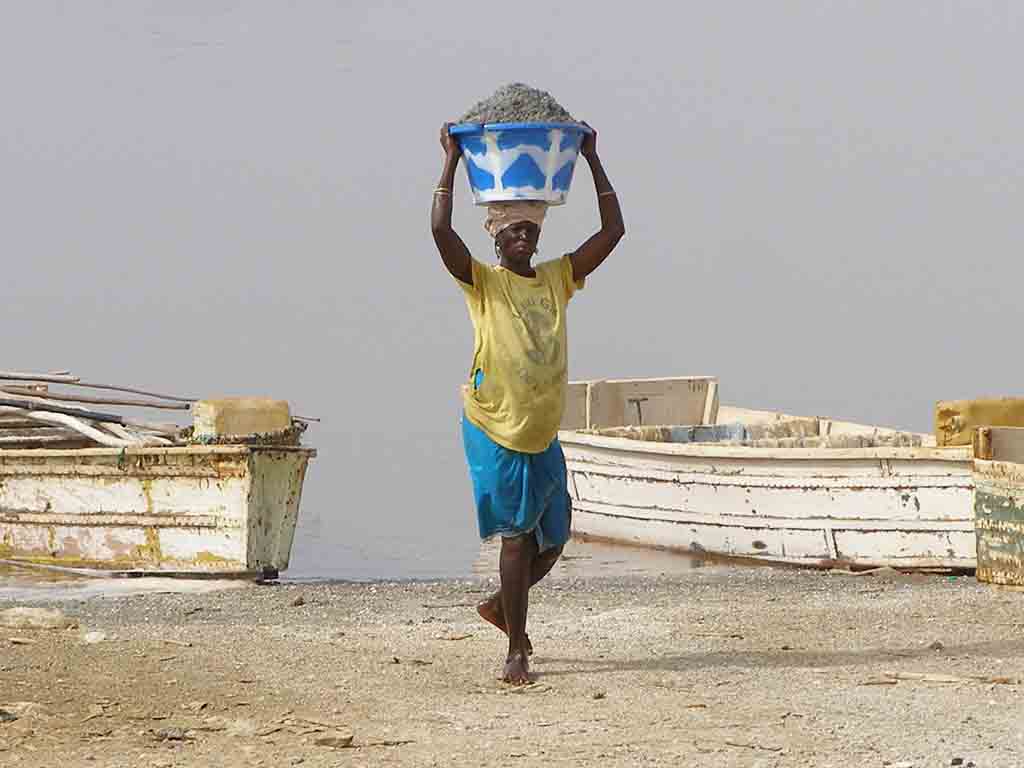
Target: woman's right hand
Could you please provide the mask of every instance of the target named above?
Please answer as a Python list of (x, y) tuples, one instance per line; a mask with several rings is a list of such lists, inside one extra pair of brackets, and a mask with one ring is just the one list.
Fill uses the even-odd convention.
[(440, 138), (441, 145), (447, 156), (459, 156), (461, 153), (457, 140), (450, 134), (449, 129), (452, 124), (447, 122), (441, 127)]

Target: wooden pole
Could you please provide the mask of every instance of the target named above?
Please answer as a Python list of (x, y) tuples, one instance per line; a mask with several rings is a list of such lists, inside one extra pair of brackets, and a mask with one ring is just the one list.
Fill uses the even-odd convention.
[(68, 408), (41, 402), (39, 398), (22, 398), (16, 399), (0, 398), (0, 406), (7, 406), (32, 411), (55, 413), (98, 422), (106, 422), (125, 425), (125, 419), (118, 415), (95, 412), (77, 408)]
[(129, 399), (105, 398), (74, 395), (49, 391), (42, 393), (31, 389), (14, 386), (0, 386), (0, 392), (23, 396), (45, 396), (47, 400), (52, 400), (104, 405), (127, 406), (169, 410), (189, 410), (189, 403), (167, 403)]
[(127, 441), (114, 437), (83, 421), (78, 417), (69, 414), (32, 409), (31, 404), (27, 407), (7, 405), (7, 401), (0, 400), (0, 412), (8, 412), (19, 413), (38, 420), (68, 426), (93, 440), (101, 445), (109, 447), (126, 447), (130, 445)]
[(129, 393), (171, 401), (188, 403), (195, 402), (198, 398), (188, 398), (161, 394), (135, 388), (115, 385), (82, 382), (78, 377), (70, 376), (59, 376), (40, 374), (0, 371), (0, 380), (12, 380), (17, 381), (21, 384), (34, 383), (55, 383), (86, 388), (99, 389)]
[[(91, 413), (80, 410), (63, 409), (44, 406), (40, 407), (32, 403), (21, 405), (12, 405), (15, 401), (0, 399), (0, 415), (8, 414), (19, 416), (39, 422), (65, 425), (103, 445), (118, 447), (130, 445), (165, 444), (173, 442), (159, 435), (176, 437), (178, 429), (177, 425), (165, 425), (147, 424), (124, 418), (121, 423), (110, 420), (109, 415)], [(117, 427), (117, 435), (124, 434), (120, 428), (127, 427), (147, 430), (155, 435), (132, 435), (129, 441), (110, 435), (99, 428), (100, 424)], [(91, 425), (88, 421), (97, 422)]]
[(157, 398), (172, 401), (186, 403), (196, 402), (198, 398), (191, 398), (174, 396), (161, 394), (139, 389), (114, 385), (79, 382), (70, 382), (68, 386), (76, 386), (86, 388), (98, 389), (122, 392)]
[(66, 375), (39, 374), (29, 373), (0, 371), (0, 380), (12, 380), (27, 381), (47, 383), (59, 383), (72, 384), (80, 382), (78, 377)]
[(61, 406), (46, 398), (22, 396), (17, 398), (6, 398), (0, 399), (0, 404), (34, 411), (64, 414), (103, 423), (112, 423), (151, 431), (168, 435), (176, 436), (181, 428), (175, 424), (167, 424), (153, 423), (113, 414), (107, 414), (94, 412), (75, 406)]
[(125, 417), (123, 421), (124, 426), (151, 431), (162, 434), (176, 437), (182, 428), (178, 425), (171, 423), (155, 423), (143, 421)]

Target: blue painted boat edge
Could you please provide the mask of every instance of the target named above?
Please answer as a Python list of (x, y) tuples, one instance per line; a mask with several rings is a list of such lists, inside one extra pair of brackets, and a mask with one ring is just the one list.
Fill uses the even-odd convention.
[(592, 134), (594, 130), (585, 125), (577, 123), (537, 122), (512, 122), (508, 123), (465, 123), (449, 126), (449, 133), (454, 136), (480, 134), (489, 131), (544, 130), (558, 129), (566, 131)]

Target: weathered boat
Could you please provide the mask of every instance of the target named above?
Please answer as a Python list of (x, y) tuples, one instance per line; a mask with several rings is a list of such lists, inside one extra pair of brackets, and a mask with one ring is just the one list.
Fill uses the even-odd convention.
[[(191, 406), (196, 426), (160, 438), (164, 445), (122, 445), (118, 447), (85, 447), (66, 434), (58, 437), (63, 447), (0, 448), (0, 562), (90, 571), (97, 574), (165, 574), (272, 577), (288, 567), (307, 464), (317, 453), (298, 444), (305, 425), (292, 420), (286, 402), (255, 399), (234, 399), (219, 401), (200, 401)], [(49, 438), (31, 425), (19, 439), (45, 445)], [(115, 440), (115, 434), (99, 433), (100, 424), (88, 430), (105, 440)]]
[(581, 537), (736, 558), (820, 567), (927, 569), (972, 569), (976, 566), (971, 446), (937, 447), (932, 436), (829, 419), (719, 406), (717, 380), (710, 376), (670, 379), (572, 382), (560, 439), (567, 459), (574, 533)]
[(103, 571), (208, 574), (274, 577), (288, 566), (307, 463), (316, 451), (301, 447), (199, 445), (184, 447), (122, 449), (92, 448), (69, 450), (0, 450), (0, 558), (16, 563), (92, 569)]
[(976, 437), (975, 484), (975, 519), (978, 559), (976, 575), (978, 580), (997, 584), (1024, 587), (1024, 428), (1002, 427), (991, 427), (979, 429)]

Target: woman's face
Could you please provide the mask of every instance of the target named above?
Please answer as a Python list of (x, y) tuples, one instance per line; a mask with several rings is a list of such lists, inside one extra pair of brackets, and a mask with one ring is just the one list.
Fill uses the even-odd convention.
[(522, 221), (513, 224), (499, 232), (495, 240), (499, 254), (502, 258), (514, 263), (528, 263), (536, 251), (540, 233), (540, 228), (532, 222)]

